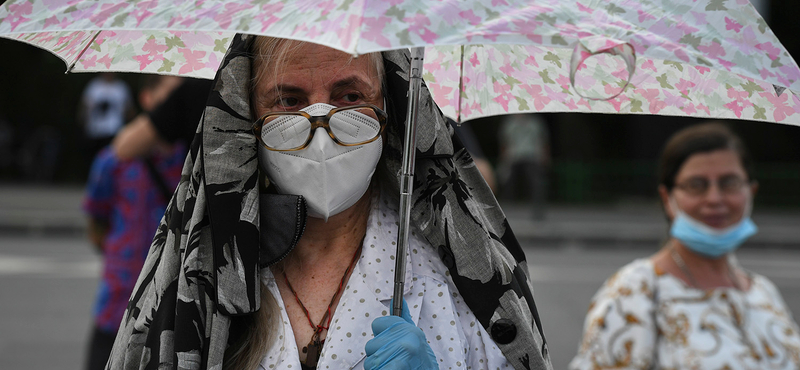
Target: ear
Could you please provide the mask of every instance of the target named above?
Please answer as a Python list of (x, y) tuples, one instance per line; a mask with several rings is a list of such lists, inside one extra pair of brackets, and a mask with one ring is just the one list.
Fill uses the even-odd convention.
[(671, 221), (675, 218), (675, 213), (671, 206), (669, 199), (670, 199), (669, 191), (667, 189), (664, 185), (658, 185), (658, 192), (662, 203), (662, 207), (668, 219)]
[(755, 180), (750, 183), (751, 195), (754, 198), (757, 193), (759, 188), (759, 184), (757, 180), (756, 182)]

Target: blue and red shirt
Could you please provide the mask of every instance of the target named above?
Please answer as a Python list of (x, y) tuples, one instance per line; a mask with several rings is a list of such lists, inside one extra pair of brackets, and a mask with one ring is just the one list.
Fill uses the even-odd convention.
[[(117, 331), (131, 294), (148, 252), (158, 226), (165, 212), (167, 200), (162, 194), (143, 160), (120, 161), (114, 154), (110, 147), (105, 147), (95, 158), (91, 167), (83, 205), (83, 209), (93, 220), (106, 223), (109, 229), (103, 244), (103, 270), (94, 311), (96, 326), (104, 331), (113, 332)], [(170, 191), (174, 190), (179, 180), (186, 153), (185, 144), (175, 144), (167, 155), (152, 156), (151, 160)]]

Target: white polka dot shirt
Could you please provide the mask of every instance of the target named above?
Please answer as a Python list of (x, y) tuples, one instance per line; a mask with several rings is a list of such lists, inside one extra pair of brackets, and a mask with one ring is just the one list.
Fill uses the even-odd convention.
[[(417, 233), (412, 230), (409, 239), (404, 296), (413, 321), (422, 329), (439, 362), (439, 369), (511, 369), (512, 367), (463, 300), (435, 250)], [(377, 317), (389, 315), (393, 289), (397, 231), (398, 227), (396, 205), (389, 204), (384, 197), (374, 197), (361, 255), (346, 285), (334, 314), (317, 369), (363, 369), (366, 342), (373, 337), (371, 323)], [(299, 354), (289, 320), (275, 280), (269, 269), (264, 269), (262, 282), (266, 284), (278, 303), (282, 324), (274, 342), (261, 363), (261, 369), (300, 369)]]

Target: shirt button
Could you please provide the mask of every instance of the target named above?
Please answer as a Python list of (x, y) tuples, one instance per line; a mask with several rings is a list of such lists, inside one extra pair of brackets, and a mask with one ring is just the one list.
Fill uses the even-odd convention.
[(491, 335), (495, 342), (499, 344), (507, 344), (511, 342), (515, 339), (517, 332), (516, 325), (509, 319), (498, 319), (491, 327)]

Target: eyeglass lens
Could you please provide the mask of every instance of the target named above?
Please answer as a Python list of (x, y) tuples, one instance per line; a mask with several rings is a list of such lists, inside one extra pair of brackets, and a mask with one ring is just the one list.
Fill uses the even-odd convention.
[[(705, 194), (709, 189), (711, 185), (711, 181), (709, 179), (700, 177), (692, 178), (680, 184), (679, 187), (691, 194), (696, 195)], [(729, 176), (725, 176), (716, 180), (717, 185), (720, 191), (726, 193), (732, 193), (740, 190), (746, 181), (738, 176), (733, 175)]]
[[(336, 139), (345, 144), (357, 144), (369, 141), (378, 136), (381, 128), (377, 113), (372, 109), (363, 107), (338, 111), (329, 117), (328, 124), (331, 132)], [(311, 130), (312, 124), (306, 117), (298, 115), (290, 115), (275, 113), (265, 117), (261, 130), (261, 137), (264, 144), (271, 148), (281, 150), (292, 149), (302, 146), (312, 134)], [(325, 116), (317, 118), (325, 120)]]

